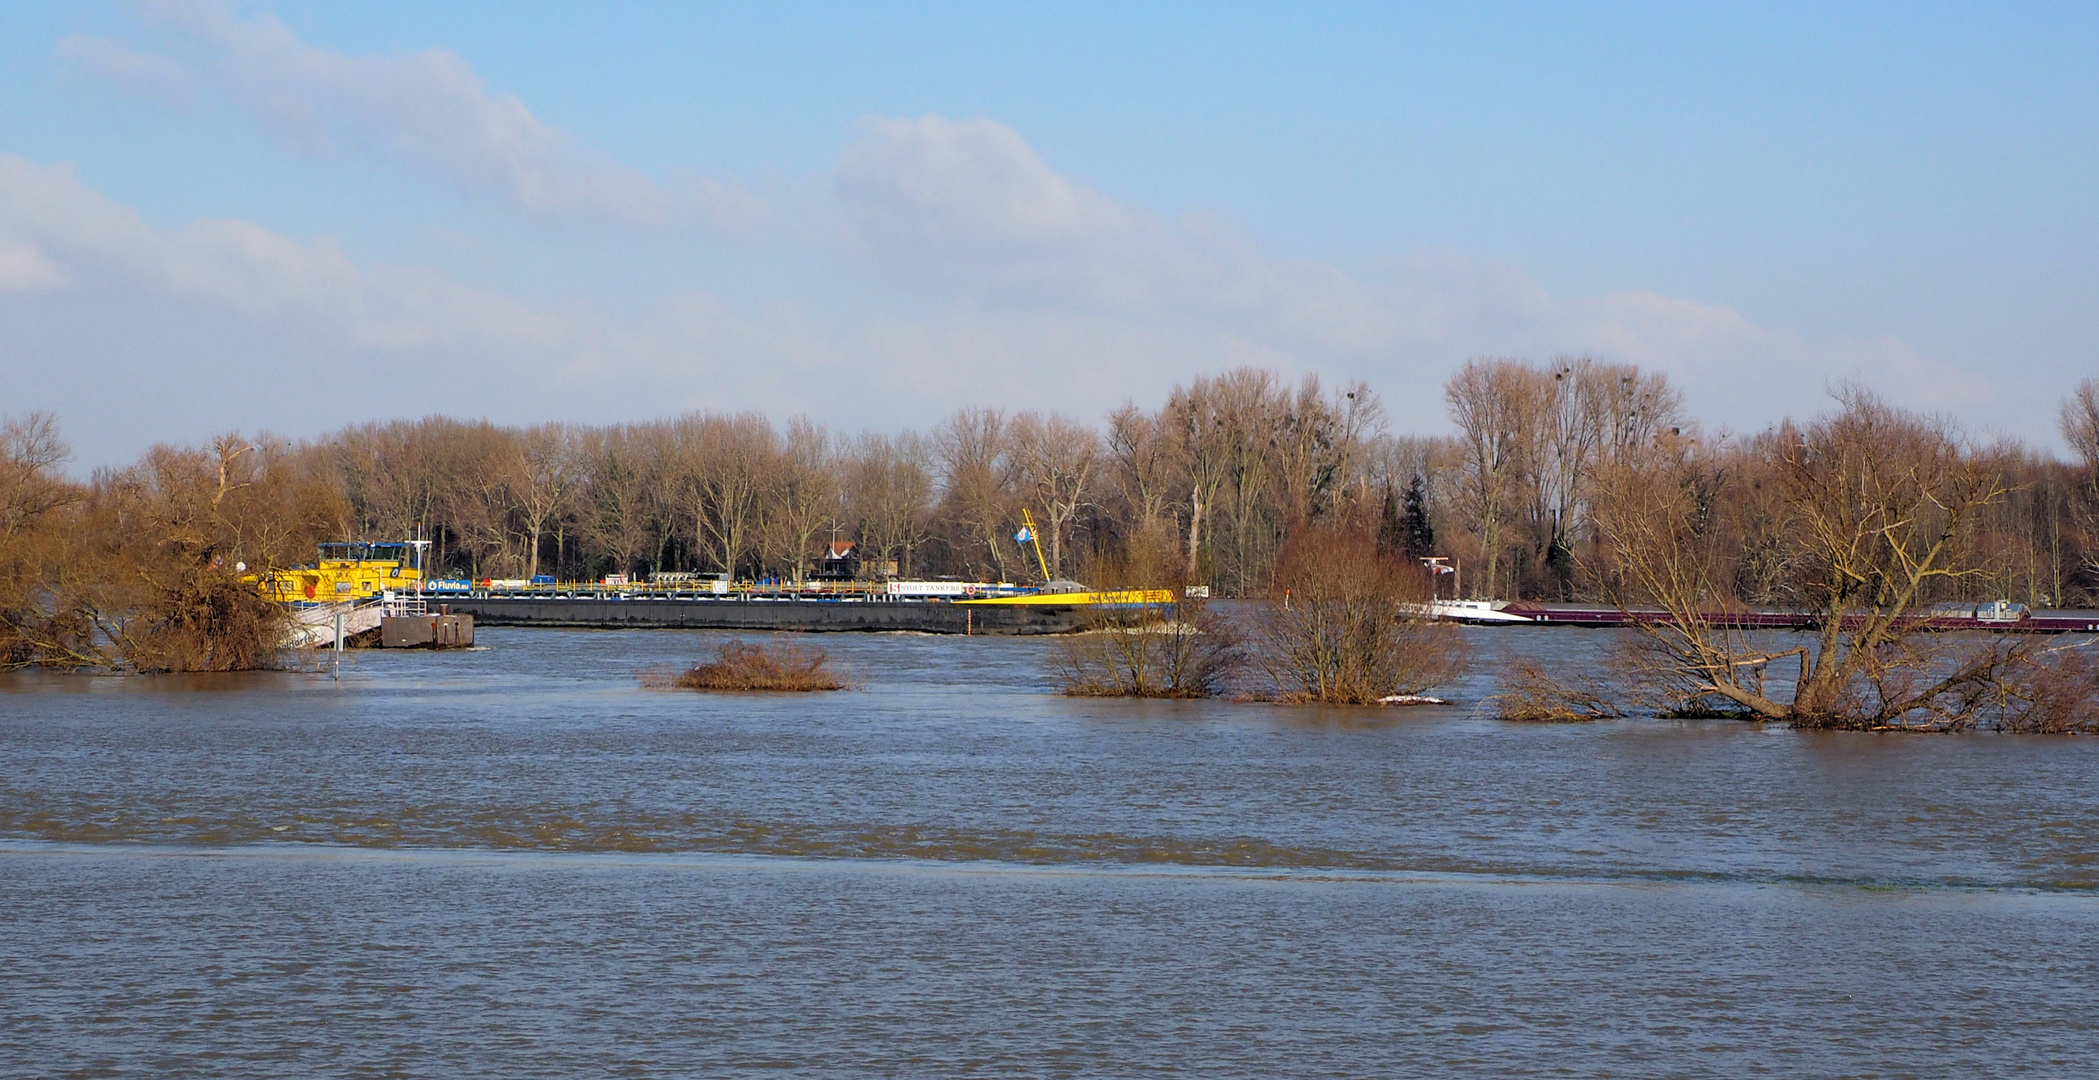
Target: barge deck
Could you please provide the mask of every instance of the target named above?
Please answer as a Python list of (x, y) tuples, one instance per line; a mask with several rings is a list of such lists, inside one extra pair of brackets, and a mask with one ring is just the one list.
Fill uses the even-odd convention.
[(1078, 628), (1080, 607), (1056, 605), (987, 606), (917, 601), (711, 598), (468, 596), (446, 596), (445, 602), (453, 612), (472, 616), (477, 625), (585, 628), (647, 628), (822, 632), (914, 632), (940, 634), (1036, 635), (1072, 632)]

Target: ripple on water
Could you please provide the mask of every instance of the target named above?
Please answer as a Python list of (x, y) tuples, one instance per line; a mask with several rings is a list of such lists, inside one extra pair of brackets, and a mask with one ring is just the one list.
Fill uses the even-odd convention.
[[(0, 678), (0, 952), (1, 1074), (406, 1072), (520, 1076), (777, 1068), (802, 1074), (965, 1073), (1288, 1075), (2071, 1072), (2096, 1049), (2087, 1003), (2098, 989), (2095, 740), (1814, 735), (1709, 721), (1515, 727), (1468, 716), (1485, 684), (1467, 681), (1454, 708), (1325, 711), (1195, 702), (1070, 701), (1045, 692), (1042, 641), (887, 636), (825, 640), (866, 682), (853, 693), (786, 699), (644, 692), (634, 673), (706, 653), (714, 635), (496, 630), (476, 653), (353, 656), (341, 680), (287, 674), (195, 680)], [(1611, 634), (1480, 632), (1482, 667), (1524, 648), (1594, 659)]]

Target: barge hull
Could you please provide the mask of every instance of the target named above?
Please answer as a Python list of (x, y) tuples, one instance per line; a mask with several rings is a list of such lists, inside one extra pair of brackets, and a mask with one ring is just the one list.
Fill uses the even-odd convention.
[[(2017, 633), (2099, 633), (2099, 610), (2040, 609), (2011, 620), (1920, 614), (1904, 621), (1913, 628), (1942, 631), (1966, 630)], [(1524, 616), (1528, 625), (1545, 625), (1619, 628), (1640, 625), (1662, 625), (1672, 621), (1668, 613), (1660, 610), (1622, 610), (1603, 606), (1542, 602), (1513, 602), (1502, 606), (1508, 614)], [(1709, 625), (1738, 630), (1807, 630), (1820, 626), (1820, 613), (1777, 609), (1752, 609), (1704, 613), (1702, 617)], [(1861, 616), (1847, 617), (1847, 625), (1855, 625)]]
[(452, 612), (471, 616), (479, 626), (525, 626), (610, 629), (641, 628), (821, 632), (914, 632), (944, 634), (1036, 635), (1072, 632), (1078, 628), (1078, 608), (1043, 606), (982, 607), (940, 603), (699, 600), (695, 599), (642, 599), (608, 600), (573, 598), (461, 597), (446, 600)]

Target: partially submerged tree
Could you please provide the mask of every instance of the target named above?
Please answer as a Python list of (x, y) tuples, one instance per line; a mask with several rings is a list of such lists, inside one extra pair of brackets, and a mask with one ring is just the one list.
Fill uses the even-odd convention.
[(155, 447), (130, 469), (99, 472), (89, 485), (67, 485), (51, 472), (64, 456), (54, 428), (9, 424), (0, 465), (10, 485), (38, 490), (31, 513), (15, 513), (13, 530), (0, 537), (0, 667), (110, 668), (143, 671), (227, 671), (272, 666), (287, 643), (290, 621), (284, 609), (264, 601), (253, 584), (239, 579), (245, 566), (276, 566), (336, 528), (342, 509), (340, 499), (278, 444), (225, 435), (206, 448)]
[(1240, 662), (1238, 631), (1211, 610), (1204, 599), (1187, 595), (1184, 567), (1173, 536), (1161, 536), (1156, 544), (1134, 546), (1116, 555), (1095, 561), (1086, 571), (1096, 587), (1112, 590), (1171, 590), (1171, 601), (1161, 604), (1131, 604), (1094, 609), (1085, 616), (1080, 633), (1059, 638), (1051, 665), (1061, 693), (1076, 696), (1171, 698), (1211, 697), (1221, 692)]
[(1286, 550), (1278, 566), (1275, 586), (1254, 617), (1249, 637), (1249, 661), (1267, 678), (1269, 694), (1281, 701), (1372, 705), (1390, 697), (1419, 695), (1460, 675), (1464, 665), (1464, 640), (1460, 629), (1428, 618), (1429, 585), (1425, 570), (1380, 552), (1373, 538), (1356, 532), (1317, 530), (1302, 535)]
[(2089, 639), (2026, 650), (2010, 664), (2001, 684), (2002, 701), (1985, 725), (1997, 730), (2033, 734), (2099, 734), (2099, 653)]
[(82, 665), (94, 662), (93, 622), (89, 614), (70, 602), (65, 585), (74, 552), (68, 543), (71, 510), (86, 497), (84, 489), (67, 481), (58, 471), (70, 454), (50, 414), (32, 413), (0, 421), (0, 671), (38, 665)]
[[(1622, 609), (1655, 612), (1641, 624), (1648, 647), (1647, 673), (1684, 707), (1714, 707), (1805, 727), (1959, 729), (1973, 726), (2001, 696), (2002, 684), (2027, 651), (2020, 641), (1929, 632), (1933, 603), (1962, 596), (1964, 583), (1980, 574), (1965, 545), (1980, 511), (2005, 499), (2010, 489), (1989, 458), (1973, 453), (1946, 424), (1904, 412), (1856, 389), (1840, 393), (1837, 413), (1801, 429), (1784, 427), (1757, 443), (1753, 454), (1720, 454), (1691, 438), (1661, 437), (1603, 471), (1597, 516), (1602, 578)], [(1741, 605), (1734, 591), (1742, 523), (1726, 517), (1747, 512), (1775, 515), (1783, 545), (1783, 587), (1791, 603), (1814, 613), (1814, 628), (1805, 642), (1733, 627)], [(1742, 486), (1767, 489), (1767, 501), (1734, 497)]]
[(139, 671), (233, 671), (275, 666), (287, 645), (290, 620), (284, 608), (264, 600), (254, 585), (239, 578), (251, 557), (258, 569), (283, 564), (316, 542), (315, 531), (327, 529), (328, 509), (303, 505), (312, 496), (286, 462), (269, 468), (265, 447), (234, 435), (220, 436), (208, 450), (155, 447), (138, 467), (99, 477), (91, 490), (81, 536), (101, 556), (101, 571), (89, 595), (99, 634), (123, 665)]

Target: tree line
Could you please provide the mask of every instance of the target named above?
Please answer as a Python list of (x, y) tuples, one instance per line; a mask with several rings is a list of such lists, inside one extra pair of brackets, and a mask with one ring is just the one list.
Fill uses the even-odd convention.
[[(1660, 374), (1579, 357), (1541, 363), (1489, 358), (1466, 363), (1443, 386), (1453, 435), (1396, 434), (1370, 388), (1243, 368), (1191, 380), (1151, 407), (1127, 402), (1096, 421), (1040, 412), (965, 407), (924, 431), (846, 433), (799, 417), (779, 424), (760, 414), (698, 412), (642, 424), (504, 426), (443, 416), (358, 425), (309, 441), (227, 435), (195, 447), (156, 446), (131, 465), (67, 479), (65, 442), (49, 415), (7, 417), (0, 439), (0, 664), (62, 663), (119, 652), (129, 663), (172, 667), (238, 665), (246, 651), (217, 654), (208, 629), (257, 617), (227, 584), (236, 571), (309, 562), (319, 541), (428, 539), (437, 573), (484, 578), (550, 574), (571, 581), (668, 571), (805, 578), (834, 539), (856, 543), (864, 564), (896, 575), (1032, 582), (1044, 575), (1013, 535), (1024, 510), (1038, 522), (1049, 577), (1086, 580), (1137, 560), (1179, 583), (1208, 583), (1217, 596), (1264, 596), (1294, 539), (1316, 532), (1364, 537), (1402, 566), (1432, 555), (1450, 560), (1471, 597), (1655, 602), (1656, 583), (1627, 568), (1655, 469), (1665, 471), (1701, 545), (1700, 604), (1814, 606), (1827, 599), (1806, 583), (1825, 560), (1800, 540), (1817, 526), (1783, 503), (1780, 466), (1824, 421), (1787, 422), (1746, 435), (1702, 430), (1685, 417), (1682, 394)], [(2011, 441), (1982, 442), (1841, 388), (1824, 415), (1880, 410), (1887, 424), (1928, 433), (1896, 442), (1909, 457), (1879, 465), (1928, 489), (1949, 471), (1988, 478), (1987, 497), (1964, 509), (1943, 556), (1957, 569), (1919, 582), (1916, 601), (2008, 598), (2036, 605), (2099, 603), (2099, 381), (2087, 381), (2061, 409), (2062, 432), (2077, 458), (2063, 462)]]

